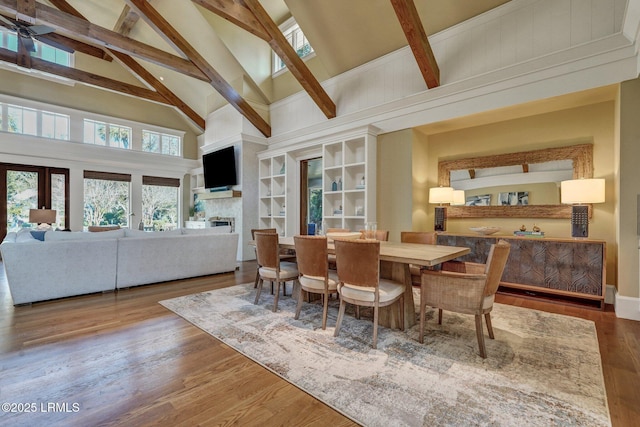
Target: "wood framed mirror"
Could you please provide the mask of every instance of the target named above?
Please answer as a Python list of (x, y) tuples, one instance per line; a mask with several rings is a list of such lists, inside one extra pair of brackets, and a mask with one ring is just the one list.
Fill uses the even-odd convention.
[[(452, 160), (444, 160), (439, 162), (438, 175), (438, 186), (450, 186), (452, 171), (467, 170), (473, 178), (477, 169), (494, 168), (508, 166), (521, 166), (524, 173), (528, 171), (529, 165), (541, 163), (565, 160), (571, 160), (573, 167), (572, 179), (593, 178), (593, 144), (580, 144), (576, 145), (530, 151)], [(485, 206), (448, 206), (447, 211), (447, 218), (496, 217), (527, 218), (571, 218), (571, 206), (561, 204), (548, 205)], [(589, 217), (591, 217), (592, 210), (590, 205), (589, 210)]]

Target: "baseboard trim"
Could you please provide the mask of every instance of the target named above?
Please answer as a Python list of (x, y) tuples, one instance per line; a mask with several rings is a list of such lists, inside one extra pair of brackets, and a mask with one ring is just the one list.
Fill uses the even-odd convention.
[(615, 296), (615, 312), (617, 317), (625, 319), (640, 321), (640, 299), (636, 298), (621, 296), (616, 293)]
[(616, 287), (613, 285), (606, 285), (605, 290), (605, 303), (608, 304), (615, 304), (616, 292)]

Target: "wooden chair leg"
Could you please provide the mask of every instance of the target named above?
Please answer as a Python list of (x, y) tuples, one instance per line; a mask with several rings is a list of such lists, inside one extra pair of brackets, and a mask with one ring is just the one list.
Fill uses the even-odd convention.
[(263, 284), (263, 279), (261, 278), (260, 277), (257, 286), (256, 296), (255, 299), (254, 304), (258, 304), (259, 299), (261, 292)]
[(301, 310), (303, 302), (303, 300), (302, 295), (305, 291), (301, 289), (300, 292), (300, 294), (297, 302), (295, 315), (294, 318), (295, 320), (299, 319), (299, 317)]
[(336, 325), (334, 333), (334, 337), (337, 337), (339, 333), (342, 321), (345, 311), (346, 306), (346, 302), (343, 300), (341, 300), (339, 310), (338, 316), (336, 321)]
[[(420, 301), (420, 324), (418, 342), (423, 343), (424, 341), (424, 333), (425, 319), (426, 303), (422, 297), (423, 296), (421, 296)], [(424, 294), (421, 291), (421, 295)]]
[(485, 313), (485, 319), (488, 331), (488, 334), (491, 339), (494, 339), (494, 332), (493, 332), (491, 320), (490, 313)]
[(373, 349), (376, 349), (377, 347), (378, 324), (379, 307), (376, 305), (374, 308), (373, 330)]
[(486, 353), (486, 349), (484, 339), (482, 319), (482, 315), (475, 315), (476, 332), (477, 334), (478, 343), (480, 352), (480, 356), (483, 358), (487, 357)]
[(400, 330), (403, 331), (405, 330), (404, 311), (405, 309), (404, 299), (404, 296), (401, 296), (399, 300), (400, 316), (399, 315), (400, 323)]
[(355, 310), (356, 312), (355, 311), (356, 316), (356, 319), (360, 320), (360, 307), (358, 306), (356, 306)]
[(259, 279), (260, 279), (259, 269), (257, 269), (256, 272), (256, 277), (254, 283), (254, 289), (257, 288)]
[(443, 311), (442, 309), (438, 309), (438, 324), (442, 325), (442, 315)]
[(280, 289), (280, 286), (281, 282), (279, 281), (277, 281), (276, 286), (276, 291), (274, 295), (274, 301), (273, 312), (275, 312), (277, 311), (277, 307)]
[(324, 294), (322, 295), (323, 299), (323, 308), (322, 329), (326, 330), (327, 319), (328, 315), (328, 302), (329, 296), (328, 294)]

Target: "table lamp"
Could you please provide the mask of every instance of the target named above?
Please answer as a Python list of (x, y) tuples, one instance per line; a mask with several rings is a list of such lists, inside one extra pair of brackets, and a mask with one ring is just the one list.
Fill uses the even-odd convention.
[(588, 214), (588, 204), (595, 203), (603, 203), (605, 200), (605, 179), (578, 179), (574, 180), (561, 181), (561, 202), (565, 204), (572, 204), (572, 213), (571, 217), (572, 231), (572, 237), (580, 237), (584, 238), (588, 237), (588, 225), (589, 221)]
[(29, 222), (38, 224), (37, 227), (39, 229), (51, 229), (51, 224), (56, 222), (56, 210), (49, 209), (45, 209), (43, 205), (42, 209), (30, 209), (29, 214)]
[(446, 206), (441, 206), (445, 203), (452, 203), (454, 200), (454, 191), (452, 187), (435, 187), (429, 189), (429, 203), (440, 205), (435, 208), (434, 231), (446, 231)]

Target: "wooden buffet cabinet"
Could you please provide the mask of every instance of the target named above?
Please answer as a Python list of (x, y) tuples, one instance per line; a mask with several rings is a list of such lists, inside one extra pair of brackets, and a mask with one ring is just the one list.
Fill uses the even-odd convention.
[(572, 300), (588, 302), (604, 309), (604, 295), (606, 279), (606, 242), (599, 240), (556, 238), (534, 238), (510, 236), (488, 236), (445, 233), (438, 233), (437, 244), (471, 247), (471, 252), (457, 260), (472, 262), (485, 263), (491, 245), (501, 239), (508, 241), (512, 245), (501, 283), (501, 290), (513, 289), (522, 291), (530, 295), (544, 295), (561, 297)]

